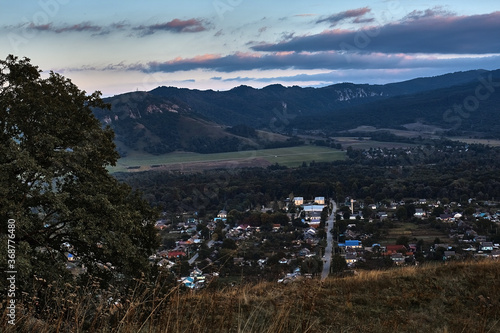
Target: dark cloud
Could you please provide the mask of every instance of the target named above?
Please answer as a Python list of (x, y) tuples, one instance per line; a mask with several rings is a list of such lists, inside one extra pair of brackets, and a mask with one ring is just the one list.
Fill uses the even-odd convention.
[(175, 19), (166, 23), (162, 23), (146, 26), (139, 26), (133, 29), (141, 32), (141, 34), (146, 35), (152, 34), (158, 31), (167, 31), (177, 33), (188, 33), (199, 32), (207, 30), (207, 28), (202, 20), (196, 19), (191, 19), (185, 20)]
[(321, 23), (326, 22), (330, 23), (330, 26), (334, 26), (338, 23), (342, 21), (347, 19), (354, 18), (358, 19), (371, 11), (371, 9), (367, 7), (362, 7), (364, 8), (355, 9), (342, 12), (331, 15), (325, 18), (320, 19), (315, 22), (317, 23)]
[(99, 26), (91, 24), (92, 23), (80, 23), (82, 24), (77, 24), (59, 28), (58, 27), (55, 31), (56, 33), (73, 32), (101, 32), (103, 28)]
[(131, 24), (123, 21), (109, 24), (110, 25), (97, 25), (90, 22), (84, 22), (72, 25), (64, 24), (57, 25), (53, 23), (38, 25), (32, 23), (28, 23), (16, 26), (4, 26), (3, 29), (14, 30), (26, 29), (39, 32), (61, 33), (82, 32), (90, 33), (93, 35), (99, 35), (108, 34), (113, 32), (131, 30), (137, 32), (132, 35), (142, 36), (154, 34), (155, 32), (162, 31), (167, 31), (177, 33), (191, 33), (204, 31), (208, 29), (209, 24), (205, 21), (193, 18), (193, 19), (184, 20), (176, 19), (168, 22), (149, 25), (132, 26)]
[(446, 10), (442, 9), (442, 7), (434, 7), (434, 8), (423, 11), (415, 10), (406, 15), (403, 21), (410, 20), (414, 20), (439, 16), (444, 17), (449, 17), (454, 15), (454, 13)]
[(358, 24), (367, 23), (371, 23), (375, 21), (375, 19), (373, 18), (364, 18), (359, 17), (355, 18), (352, 22)]
[(101, 26), (95, 25), (88, 22), (82, 22), (82, 23), (71, 25), (66, 25), (56, 26), (52, 23), (41, 25), (37, 25), (33, 23), (29, 23), (27, 26), (23, 25), (26, 29), (35, 31), (44, 32), (62, 33), (69, 32), (87, 32), (98, 33), (102, 32), (104, 28)]
[[(237, 71), (254, 70), (295, 69), (310, 70), (324, 69), (328, 70), (373, 69), (388, 69), (396, 71), (400, 69), (431, 68), (461, 66), (476, 68), (482, 64), (489, 68), (494, 68), (496, 63), (500, 60), (500, 56), (477, 58), (440, 59), (416, 57), (402, 54), (392, 55), (378, 53), (366, 54), (361, 53), (345, 54), (329, 51), (328, 52), (306, 53), (297, 53), (293, 52), (283, 53), (261, 54), (238, 53), (225, 56), (206, 55), (193, 58), (177, 59), (170, 61), (131, 65), (126, 68), (130, 70), (136, 70), (149, 73), (154, 72), (168, 72), (187, 71), (201, 69), (228, 73)], [(123, 68), (120, 63), (119, 68)]]
[(251, 47), (255, 51), (293, 51), (297, 52), (306, 51), (312, 52), (334, 50), (352, 52), (414, 53), (470, 54), (500, 53), (500, 12), (481, 15), (465, 16), (438, 16), (430, 12), (415, 13), (404, 21), (356, 31), (335, 29), (314, 35), (295, 37), (290, 40), (274, 44), (262, 44)]

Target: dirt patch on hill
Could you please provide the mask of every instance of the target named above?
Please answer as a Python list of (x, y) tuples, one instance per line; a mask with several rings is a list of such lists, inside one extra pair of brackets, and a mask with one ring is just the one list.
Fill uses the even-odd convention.
[(214, 169), (228, 169), (235, 168), (258, 167), (266, 167), (271, 165), (270, 162), (262, 158), (252, 158), (250, 159), (227, 160), (219, 161), (193, 162), (177, 163), (150, 166), (149, 170), (168, 171), (193, 172), (197, 172), (205, 170)]

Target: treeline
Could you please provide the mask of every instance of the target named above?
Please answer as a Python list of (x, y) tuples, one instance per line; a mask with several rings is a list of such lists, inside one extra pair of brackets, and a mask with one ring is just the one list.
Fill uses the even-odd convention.
[(334, 136), (355, 137), (370, 137), (371, 140), (382, 142), (387, 142), (410, 143), (417, 143), (421, 142), (422, 138), (411, 138), (399, 136), (392, 133), (388, 131), (375, 131), (373, 132), (343, 132), (335, 133)]
[(188, 152), (189, 151), (205, 154), (247, 150), (254, 148), (243, 143), (243, 141), (235, 137), (230, 137), (214, 138), (203, 136), (198, 136), (190, 139), (188, 143), (185, 148)]
[(248, 138), (255, 138), (257, 137), (257, 133), (255, 129), (246, 125), (242, 124), (226, 128), (226, 131), (232, 134)]

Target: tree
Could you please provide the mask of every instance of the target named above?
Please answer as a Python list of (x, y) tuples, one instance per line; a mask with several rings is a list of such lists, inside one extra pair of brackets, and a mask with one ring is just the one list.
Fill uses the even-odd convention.
[(405, 245), (403, 246), (408, 247), (408, 244), (410, 240), (409, 239), (407, 236), (399, 236), (396, 241), (396, 245)]
[(401, 221), (406, 219), (407, 217), (407, 209), (403, 206), (401, 206), (397, 208), (396, 213), (395, 213), (397, 218)]
[[(109, 108), (100, 98), (100, 91), (88, 95), (69, 80), (51, 71), (48, 78), (42, 78), (38, 67), (31, 65), (29, 59), (9, 56), (0, 62), (0, 217), (3, 224), (10, 219), (15, 220), (17, 288), (29, 291), (35, 281), (70, 281), (71, 273), (66, 269), (67, 253), (73, 254), (86, 269), (84, 276), (99, 276), (105, 281), (115, 280), (126, 281), (149, 271), (148, 256), (158, 248), (159, 242), (154, 226), (158, 214), (141, 197), (139, 193), (132, 192), (129, 186), (118, 182), (105, 168), (114, 165), (118, 157), (113, 141), (114, 133), (109, 127), (103, 128), (101, 124), (92, 114), (92, 107)], [(2, 244), (6, 243), (5, 234), (2, 234)]]
[(331, 266), (331, 272), (334, 273), (338, 273), (342, 272), (348, 268), (347, 264), (344, 258), (339, 255), (340, 254), (335, 254), (332, 259)]

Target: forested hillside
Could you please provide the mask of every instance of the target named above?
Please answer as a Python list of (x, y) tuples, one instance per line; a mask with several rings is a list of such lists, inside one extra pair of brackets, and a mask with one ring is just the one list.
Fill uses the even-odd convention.
[(172, 87), (160, 87), (148, 92), (136, 92), (119, 95), (105, 99), (111, 106), (111, 110), (95, 109), (94, 114), (104, 123), (114, 129), (119, 150), (122, 156), (132, 151), (162, 154), (178, 150), (206, 153), (222, 152), (261, 148), (275, 144), (270, 135), (257, 137), (231, 128), (258, 129), (290, 136), (298, 134), (319, 133), (329, 134), (368, 125), (380, 128), (404, 129), (405, 124), (417, 123), (434, 127), (437, 133), (449, 135), (464, 135), (478, 137), (498, 138), (500, 131), (500, 87), (500, 70), (490, 72), (478, 71), (461, 72), (430, 78), (421, 78), (403, 82), (379, 85), (343, 83), (320, 88), (285, 87), (281, 85), (271, 85), (258, 90), (248, 86), (240, 86), (227, 91), (206, 91), (183, 89)]

